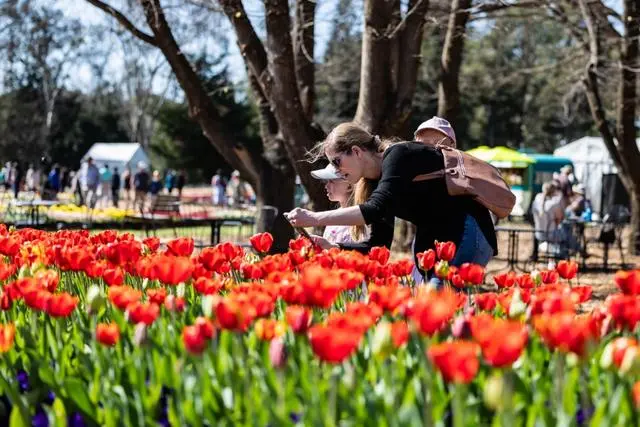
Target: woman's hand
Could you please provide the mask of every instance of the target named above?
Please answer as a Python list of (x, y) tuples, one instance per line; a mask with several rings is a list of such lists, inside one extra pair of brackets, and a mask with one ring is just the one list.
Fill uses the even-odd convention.
[(331, 243), (326, 239), (320, 236), (316, 235), (311, 235), (311, 239), (315, 245), (321, 248), (322, 249), (330, 249), (336, 247), (340, 247), (337, 245), (335, 245)]
[(291, 211), (284, 214), (285, 218), (287, 218), (291, 225), (295, 227), (314, 227), (319, 225), (319, 224), (314, 212), (304, 209), (300, 208), (296, 208)]

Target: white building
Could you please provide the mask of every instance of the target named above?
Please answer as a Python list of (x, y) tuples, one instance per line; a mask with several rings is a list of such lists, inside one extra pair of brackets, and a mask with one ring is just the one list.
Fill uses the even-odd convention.
[(95, 143), (82, 158), (83, 163), (88, 157), (92, 157), (94, 164), (99, 168), (106, 164), (112, 171), (116, 166), (121, 174), (128, 166), (135, 173), (137, 163), (141, 161), (149, 165), (150, 161), (148, 156), (142, 147), (140, 143)]

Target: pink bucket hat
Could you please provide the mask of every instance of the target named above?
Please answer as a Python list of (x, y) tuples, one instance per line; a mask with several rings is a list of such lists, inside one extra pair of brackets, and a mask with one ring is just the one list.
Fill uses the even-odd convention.
[(455, 148), (456, 142), (456, 138), (455, 133), (452, 127), (449, 122), (445, 119), (435, 116), (432, 117), (432, 118), (420, 124), (414, 134), (414, 138), (421, 131), (425, 129), (432, 129), (437, 131), (448, 137), (452, 140)]

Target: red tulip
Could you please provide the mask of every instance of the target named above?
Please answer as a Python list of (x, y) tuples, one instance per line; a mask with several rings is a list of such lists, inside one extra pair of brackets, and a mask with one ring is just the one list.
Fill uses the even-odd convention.
[(329, 363), (338, 364), (342, 362), (353, 354), (357, 348), (362, 337), (362, 333), (349, 329), (344, 329), (322, 325), (318, 325), (311, 328), (308, 333), (310, 343), (313, 350), (316, 355), (321, 360)]
[(569, 261), (561, 260), (558, 264), (556, 269), (560, 276), (565, 279), (569, 280), (573, 279), (576, 275), (578, 270), (578, 264), (574, 261)]
[(614, 279), (618, 287), (624, 294), (631, 295), (640, 295), (640, 270), (626, 271), (621, 270), (616, 272)]
[(429, 358), (441, 373), (446, 382), (463, 383), (470, 383), (477, 374), (479, 367), (478, 353), (479, 349), (478, 344), (468, 341), (455, 341), (437, 344), (430, 347), (427, 352)]
[(517, 275), (513, 272), (498, 274), (494, 276), (494, 281), (498, 287), (502, 289), (511, 287), (515, 284), (516, 276)]
[(272, 235), (267, 232), (256, 234), (250, 238), (250, 242), (254, 249), (259, 253), (263, 254), (269, 252), (273, 243), (274, 239)]
[(194, 240), (191, 238), (186, 238), (182, 237), (169, 241), (167, 244), (167, 254), (182, 257), (189, 257), (193, 253), (194, 247)]
[(156, 237), (148, 237), (150, 238), (146, 238), (143, 240), (143, 244), (148, 248), (150, 252), (156, 252), (160, 245), (160, 239)]
[(286, 309), (285, 314), (287, 322), (295, 334), (304, 334), (307, 330), (311, 323), (312, 319), (312, 312), (308, 308), (301, 306), (292, 306), (287, 306)]
[(470, 263), (464, 263), (459, 269), (459, 274), (464, 282), (468, 284), (477, 285), (482, 284), (484, 280), (484, 274), (485, 272), (483, 267), (479, 265)]
[(447, 242), (437, 242), (437, 240), (435, 244), (436, 247), (436, 251), (438, 259), (446, 261), (450, 261), (455, 257), (456, 247), (454, 243), (449, 241)]
[(96, 340), (102, 344), (106, 346), (114, 346), (118, 341), (120, 336), (120, 332), (117, 324), (113, 323), (109, 324), (101, 323), (96, 326)]
[(416, 254), (420, 269), (426, 272), (429, 271), (434, 267), (436, 259), (436, 254), (433, 249), (429, 249), (429, 250)]
[(51, 294), (48, 299), (47, 312), (50, 316), (57, 317), (65, 317), (69, 316), (76, 306), (78, 302), (78, 298), (71, 295), (65, 292), (58, 294)]
[(184, 327), (182, 334), (183, 343), (187, 351), (194, 354), (199, 354), (203, 352), (207, 344), (207, 340), (205, 336), (201, 333), (201, 329), (196, 325), (190, 325)]
[(383, 265), (387, 263), (390, 257), (390, 253), (389, 249), (383, 246), (378, 247), (374, 247), (370, 249), (369, 256), (369, 260), (374, 260), (379, 262), (379, 264)]

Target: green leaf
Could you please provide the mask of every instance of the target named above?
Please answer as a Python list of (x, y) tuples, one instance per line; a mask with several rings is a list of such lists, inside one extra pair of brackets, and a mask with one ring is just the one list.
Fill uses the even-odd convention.
[(41, 381), (46, 384), (50, 386), (55, 386), (55, 381), (53, 369), (48, 365), (48, 364), (44, 363), (39, 366), (38, 371), (38, 375)]
[(67, 378), (65, 381), (65, 385), (66, 391), (69, 397), (80, 410), (93, 419), (95, 419), (95, 412), (87, 391), (87, 387), (77, 378)]
[(28, 427), (29, 425), (26, 420), (24, 420), (22, 416), (18, 407), (19, 406), (14, 406), (11, 412), (9, 423), (9, 427)]
[(56, 398), (53, 403), (52, 406), (53, 411), (55, 420), (55, 426), (67, 426), (67, 418), (65, 408), (63, 403), (60, 399)]
[(604, 416), (605, 418), (607, 404), (606, 400), (602, 400), (598, 405), (591, 419), (590, 424), (591, 427), (598, 427), (606, 424), (604, 421)]

